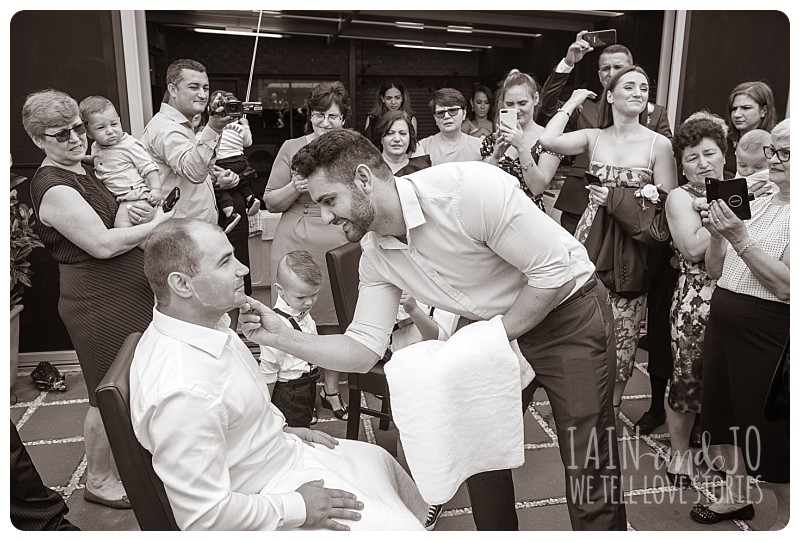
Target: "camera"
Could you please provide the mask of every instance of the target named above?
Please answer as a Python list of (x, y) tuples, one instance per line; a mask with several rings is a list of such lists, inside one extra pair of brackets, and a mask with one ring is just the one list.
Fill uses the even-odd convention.
[[(221, 101), (216, 104), (217, 109), (221, 105), (223, 108), (223, 116), (228, 116), (236, 118), (240, 118), (246, 114), (261, 113), (263, 109), (262, 102), (243, 102), (235, 98), (223, 96)], [(209, 104), (209, 114), (214, 115), (215, 111), (211, 109), (214, 104)]]

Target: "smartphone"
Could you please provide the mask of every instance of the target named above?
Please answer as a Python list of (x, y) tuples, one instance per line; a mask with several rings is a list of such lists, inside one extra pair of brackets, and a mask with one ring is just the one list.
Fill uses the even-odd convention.
[(170, 212), (173, 208), (180, 198), (180, 190), (178, 186), (175, 186), (171, 192), (167, 196), (164, 201), (163, 206), (164, 212)]
[(598, 176), (591, 173), (587, 171), (586, 170), (584, 174), (588, 184), (596, 186), (602, 186), (602, 182), (600, 178)]
[(616, 42), (617, 38), (615, 29), (611, 29), (607, 30), (602, 30), (583, 33), (582, 39), (589, 43), (593, 48), (603, 47), (617, 43)]
[(726, 204), (734, 213), (738, 217), (742, 220), (747, 220), (751, 218), (751, 213), (749, 201), (753, 199), (753, 195), (748, 190), (746, 178), (736, 178), (728, 180), (722, 180), (711, 178), (705, 178), (706, 190), (706, 198), (708, 202), (719, 199), (723, 200)]
[(500, 124), (504, 124), (511, 128), (516, 128), (517, 124), (517, 110), (512, 108), (513, 109), (500, 109), (499, 116), (499, 120)]

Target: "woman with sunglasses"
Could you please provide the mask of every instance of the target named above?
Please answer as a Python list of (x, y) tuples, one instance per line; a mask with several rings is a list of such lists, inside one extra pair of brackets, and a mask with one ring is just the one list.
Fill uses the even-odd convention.
[(755, 514), (747, 478), (748, 474), (765, 482), (758, 485), (773, 490), (777, 501), (777, 517), (772, 529), (782, 529), (789, 519), (789, 420), (767, 421), (763, 410), (775, 369), (790, 335), (790, 130), (788, 118), (772, 129), (770, 145), (764, 147), (765, 156), (769, 159), (769, 180), (779, 188), (773, 196), (758, 197), (750, 203), (752, 219), (741, 221), (722, 200), (717, 200), (701, 205), (702, 222), (711, 235), (705, 257), (707, 272), (719, 281), (712, 297), (704, 344), (702, 414), (701, 425), (707, 444), (703, 448), (706, 464), (726, 471), (726, 484), (718, 500), (708, 505), (696, 505), (690, 514), (697, 522), (714, 523), (728, 519), (750, 520)]
[(433, 166), (443, 163), (466, 161), (479, 161), (481, 139), (466, 134), (461, 131), (462, 124), (466, 117), (466, 100), (461, 92), (453, 88), (445, 88), (434, 91), (429, 105), (439, 132), (432, 136), (420, 140), (415, 154), (429, 154)]
[(138, 247), (158, 224), (169, 218), (160, 207), (154, 209), (145, 201), (128, 202), (131, 221), (140, 225), (114, 228), (118, 208), (114, 197), (96, 177), (91, 166), (82, 162), (88, 146), (85, 126), (81, 122), (78, 105), (74, 99), (60, 91), (49, 89), (27, 95), (22, 112), (22, 123), (32, 142), (46, 154), (32, 179), (30, 187), (33, 205), (38, 218), (37, 229), (41, 238), (59, 264), (60, 288), (58, 310), (75, 348), (88, 391), (89, 407), (84, 423), (84, 440), (87, 462), (87, 474), (84, 500), (114, 508), (131, 509), (125, 490), (112, 465), (112, 454), (99, 412), (94, 391), (111, 365), (125, 338), (131, 333), (145, 330), (152, 318), (153, 294), (144, 275), (142, 250)]
[[(323, 274), (318, 300), (310, 312), (317, 325), (318, 334), (331, 334), (340, 332), (334, 307), (325, 258), (326, 252), (348, 242), (341, 228), (326, 226), (321, 217), (320, 208), (311, 198), (308, 192), (306, 179), (295, 175), (291, 169), (292, 158), (303, 147), (331, 130), (342, 128), (349, 117), (351, 110), (349, 93), (340, 81), (320, 83), (312, 89), (306, 101), (307, 116), (306, 135), (285, 141), (278, 152), (271, 171), (263, 198), (268, 211), (282, 214), (276, 229), (271, 250), (270, 283), (276, 283), (277, 262), (287, 253), (300, 249), (308, 251), (319, 264)], [(324, 373), (324, 388), (320, 394), (322, 407), (332, 410), (337, 419), (347, 419), (346, 406), (339, 393), (339, 373), (327, 369)], [(272, 287), (272, 305), (277, 301), (277, 291)]]

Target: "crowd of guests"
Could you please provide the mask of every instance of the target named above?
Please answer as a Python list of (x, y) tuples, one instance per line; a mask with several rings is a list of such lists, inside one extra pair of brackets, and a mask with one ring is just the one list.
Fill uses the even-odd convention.
[[(677, 488), (693, 485), (702, 462), (726, 473), (726, 484), (718, 501), (692, 508), (691, 518), (706, 523), (754, 516), (747, 478), (752, 475), (774, 489), (778, 503), (777, 529), (789, 522), (789, 419), (767, 420), (762, 412), (789, 335), (789, 120), (778, 120), (771, 89), (763, 82), (740, 83), (729, 96), (727, 120), (703, 110), (687, 117), (672, 133), (663, 108), (652, 103), (650, 79), (624, 46), (612, 45), (600, 52), (598, 70), (603, 94), (577, 88), (565, 102), (558, 99), (572, 69), (593, 48), (579, 35), (541, 88), (532, 76), (512, 69), (494, 90), (476, 85), (469, 101), (453, 87), (435, 90), (429, 104), (438, 132), (420, 140), (407, 89), (397, 78), (381, 84), (361, 134), (351, 129), (350, 94), (341, 82), (320, 83), (308, 94), (306, 135), (283, 142), (262, 195), (253, 192), (244, 148), (253, 141), (246, 120), (224, 112), (230, 93), (210, 91), (205, 66), (184, 58), (169, 65), (165, 100), (138, 140), (123, 132), (114, 103), (95, 95), (80, 102), (52, 88), (28, 95), (22, 113), (25, 130), (45, 156), (30, 185), (41, 237), (61, 268), (59, 313), (68, 329), (90, 392), (84, 431), (87, 459), (86, 500), (113, 508), (131, 508), (113, 463), (94, 393), (128, 333), (146, 332), (132, 368), (132, 422), (141, 444), (150, 451), (179, 525), (184, 529), (433, 528), (442, 506), (428, 506), (392, 457), (355, 441), (344, 444), (314, 429), (317, 402), (342, 420), (348, 413), (338, 385), (343, 372), (366, 371), (385, 354), (404, 312), (420, 328), (416, 340), (446, 337), (469, 322), (503, 314), (505, 329), (537, 374), (521, 395), (524, 409), (538, 385), (548, 392), (560, 441), (574, 441), (573, 450), (562, 449), (571, 521), (574, 529), (626, 529), (614, 430), (625, 386), (631, 375), (645, 317), (653, 402), (635, 426), (645, 435), (667, 420), (672, 448), (666, 475)], [(517, 529), (511, 470), (478, 473), (466, 481), (478, 529)], [(359, 306), (347, 333), (340, 335), (324, 253), (348, 242), (362, 242)], [(271, 247), (271, 307), (250, 299), (245, 216), (261, 209), (282, 214)], [(706, 200), (706, 181), (746, 177), (752, 217), (743, 221), (722, 200)], [(567, 173), (558, 201), (559, 223), (549, 216), (542, 197), (562, 163)], [(262, 348), (257, 364), (235, 331), (238, 327)], [(588, 449), (593, 436), (602, 450), (591, 462), (569, 454)], [(706, 444), (698, 451), (690, 441), (698, 419)], [(181, 197), (171, 210), (162, 204), (176, 186)], [(515, 119), (500, 118), (500, 110), (514, 109)]]

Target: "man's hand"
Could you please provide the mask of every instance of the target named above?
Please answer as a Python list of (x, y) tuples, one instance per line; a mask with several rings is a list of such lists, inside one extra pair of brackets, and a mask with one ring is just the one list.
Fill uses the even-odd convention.
[(219, 189), (226, 190), (235, 187), (239, 182), (239, 175), (230, 170), (222, 168), (214, 164), (212, 170), (212, 175), (215, 179), (215, 184)]
[(284, 427), (284, 432), (296, 435), (305, 443), (314, 448), (314, 443), (318, 443), (332, 449), (339, 443), (337, 439), (321, 431), (300, 427), (290, 427)]
[(361, 514), (351, 509), (363, 509), (363, 505), (354, 494), (341, 490), (324, 488), (324, 479), (308, 482), (295, 489), (303, 497), (306, 507), (306, 520), (303, 526), (318, 529), (327, 529), (347, 532), (351, 528), (333, 519), (347, 519), (356, 521), (361, 519)]
[(208, 109), (209, 113), (208, 126), (218, 133), (221, 133), (225, 126), (238, 120), (237, 118), (225, 115), (223, 104), (224, 96), (220, 93), (215, 98), (213, 102), (209, 104)]
[(588, 31), (584, 30), (577, 34), (575, 42), (570, 45), (566, 54), (564, 60), (567, 65), (572, 66), (581, 61), (586, 54), (594, 50), (588, 42), (582, 39), (582, 36)]
[(288, 329), (279, 316), (262, 303), (250, 297), (246, 297), (246, 302), (240, 309), (239, 317), (238, 319), (241, 330), (248, 339), (259, 344), (267, 346), (271, 346), (275, 344), (279, 333)]

